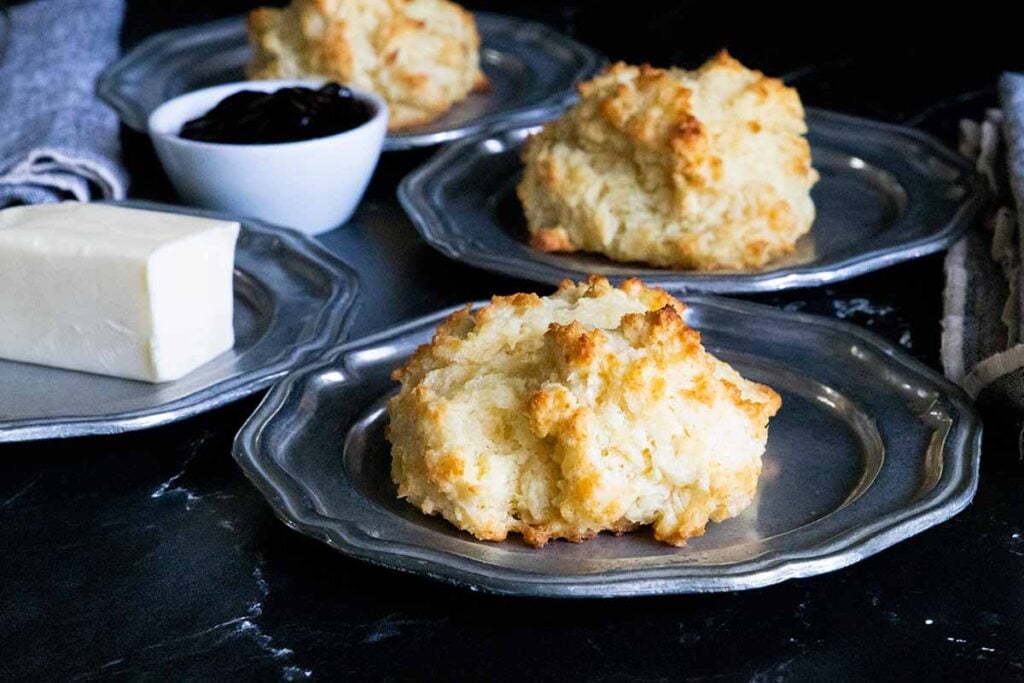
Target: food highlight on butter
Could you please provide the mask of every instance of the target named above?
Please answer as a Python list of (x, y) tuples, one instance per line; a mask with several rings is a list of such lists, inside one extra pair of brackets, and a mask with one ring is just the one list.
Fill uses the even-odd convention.
[(180, 378), (233, 347), (233, 268), (239, 223), (106, 205), (71, 203), (16, 207), (0, 211), (0, 358), (156, 383)]

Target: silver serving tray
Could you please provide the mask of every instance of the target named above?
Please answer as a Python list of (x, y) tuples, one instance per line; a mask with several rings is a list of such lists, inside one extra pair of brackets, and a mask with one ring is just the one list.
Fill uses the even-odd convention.
[(706, 535), (679, 549), (658, 543), (647, 532), (602, 537), (579, 545), (558, 541), (536, 551), (514, 538), (502, 543), (481, 542), (398, 499), (389, 475), (390, 451), (384, 436), (386, 421), (384, 401), (395, 389), (388, 373), (430, 337), (447, 310), (342, 347), (275, 386), (235, 438), (234, 457), (286, 525), (352, 556), (376, 564), (479, 590), (528, 596), (601, 597), (703, 592), (747, 589), (842, 568), (949, 518), (968, 505), (977, 487), (981, 425), (966, 396), (943, 378), (874, 335), (846, 323), (725, 299), (691, 298), (687, 321), (701, 330), (706, 346), (751, 379), (771, 385), (784, 396), (784, 406), (773, 421), (756, 500), (742, 516), (709, 526)]
[(637, 264), (617, 263), (597, 254), (545, 254), (529, 247), (525, 218), (514, 189), (522, 174), (520, 146), (535, 127), (517, 127), (459, 143), (443, 150), (403, 180), (399, 189), (399, 200), (425, 240), (448, 257), (493, 271), (552, 284), (567, 278), (579, 280), (594, 272), (616, 281), (635, 276), (667, 290), (724, 293), (750, 293), (820, 285), (845, 279), (947, 248), (970, 224), (985, 199), (984, 186), (968, 162), (927, 135), (915, 130), (818, 110), (809, 110), (807, 116), (813, 161), (822, 178), (812, 192), (818, 214), (810, 233), (799, 241), (795, 253), (754, 271), (676, 271)]
[[(535, 123), (551, 117), (575, 98), (575, 84), (595, 74), (606, 61), (599, 53), (541, 24), (497, 14), (476, 11), (475, 16), (482, 41), (481, 64), (491, 83), (487, 92), (473, 94), (436, 121), (387, 135), (384, 150), (401, 150), (443, 143), (514, 122)], [(97, 94), (118, 112), (124, 124), (140, 132), (146, 132), (149, 113), (168, 99), (203, 87), (245, 79), (244, 68), (250, 57), (244, 17), (233, 17), (225, 20), (159, 33), (142, 42), (105, 70), (97, 82)]]
[[(235, 264), (235, 347), (178, 381), (157, 385), (103, 376), (0, 360), (0, 442), (118, 433), (161, 425), (196, 415), (259, 391), (325, 349), (345, 340), (357, 302), (358, 282), (354, 271), (310, 238), (297, 232), (242, 219)], [(137, 208), (225, 218), (219, 214), (138, 201), (119, 202)]]

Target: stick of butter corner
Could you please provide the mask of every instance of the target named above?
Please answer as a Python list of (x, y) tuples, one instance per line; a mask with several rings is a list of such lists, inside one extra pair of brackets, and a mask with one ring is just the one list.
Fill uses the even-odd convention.
[(233, 346), (233, 279), (234, 249), (239, 230), (238, 223), (105, 205), (70, 203), (17, 207), (0, 211), (0, 358), (152, 382), (164, 382), (180, 378)]

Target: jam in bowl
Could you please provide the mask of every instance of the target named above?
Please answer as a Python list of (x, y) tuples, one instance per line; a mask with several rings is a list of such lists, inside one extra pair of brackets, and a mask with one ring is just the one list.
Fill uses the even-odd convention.
[(366, 189), (380, 155), (387, 128), (388, 106), (375, 94), (318, 81), (280, 80), (276, 81), (247, 81), (202, 89), (169, 100), (150, 114), (149, 132), (162, 165), (183, 200), (192, 205), (259, 219), (316, 235), (339, 226), (350, 218)]
[(370, 120), (374, 112), (369, 103), (360, 98), (350, 89), (335, 83), (328, 83), (316, 88), (301, 86), (284, 87), (274, 91), (242, 90), (229, 95), (204, 114), (188, 121), (181, 128), (180, 137), (196, 141), (233, 144), (268, 144), (309, 140), (325, 137), (357, 128)]

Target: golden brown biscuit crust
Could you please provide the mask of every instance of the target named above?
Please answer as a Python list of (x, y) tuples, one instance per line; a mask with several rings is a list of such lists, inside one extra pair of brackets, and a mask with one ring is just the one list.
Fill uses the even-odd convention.
[(472, 14), (449, 0), (294, 0), (286, 9), (258, 8), (248, 16), (248, 34), (255, 53), (246, 71), (251, 79), (321, 77), (378, 93), (390, 106), (389, 128), (398, 129), (431, 122), (475, 90), (487, 89), (487, 80), (479, 65), (480, 40)]
[(704, 350), (698, 333), (683, 321), (684, 305), (666, 293), (630, 279), (617, 289), (600, 277), (581, 285), (565, 281), (551, 297), (522, 294), (498, 298), (475, 312), (466, 308), (453, 313), (394, 376), (403, 386), (389, 403), (392, 474), (401, 496), (428, 514), (437, 514), (483, 540), (504, 540), (509, 533), (520, 533), (528, 544), (539, 546), (556, 537), (579, 543), (604, 531), (621, 533), (650, 524), (657, 539), (677, 545), (703, 532), (706, 523), (739, 514), (754, 496), (770, 419), (782, 402), (770, 388), (748, 381)]
[(756, 267), (793, 250), (798, 237), (809, 231), (815, 212), (809, 193), (818, 177), (811, 164), (801, 103), (795, 90), (744, 66), (723, 51), (695, 71), (614, 64), (601, 75), (580, 86), (581, 102), (528, 141), (522, 154), (527, 168), (518, 190), (530, 228), (532, 246), (544, 251), (596, 251), (620, 261), (642, 261), (660, 266), (703, 270)]

